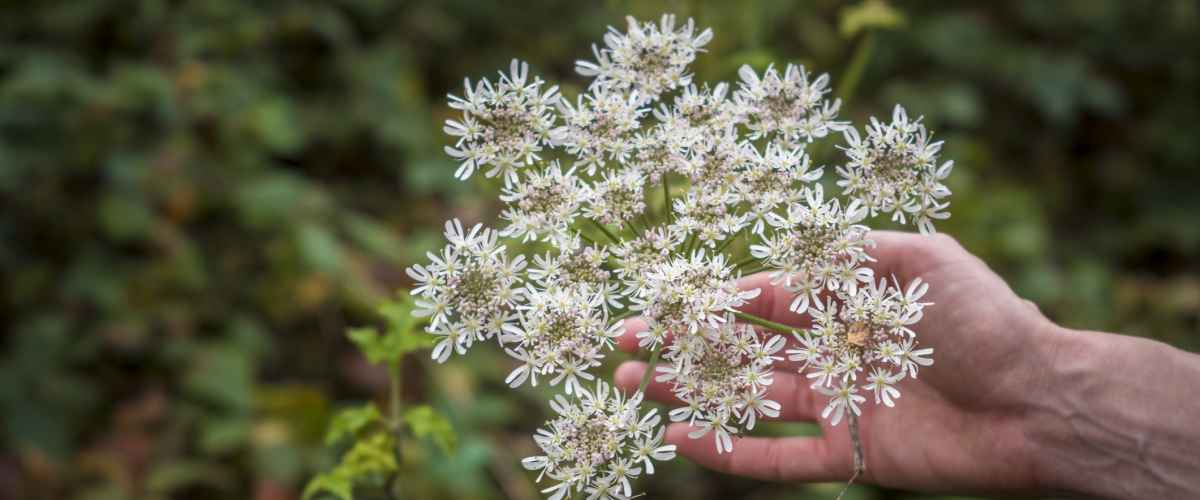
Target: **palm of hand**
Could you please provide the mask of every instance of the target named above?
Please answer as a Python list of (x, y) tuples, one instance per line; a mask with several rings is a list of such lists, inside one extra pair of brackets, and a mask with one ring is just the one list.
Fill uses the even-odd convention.
[[(984, 491), (1020, 491), (1035, 487), (1035, 476), (1022, 426), (1024, 402), (1037, 388), (1043, 369), (1030, 348), (1049, 323), (1034, 306), (1017, 297), (999, 277), (950, 238), (944, 236), (924, 237), (905, 233), (879, 232), (871, 234), (878, 246), (871, 254), (879, 260), (874, 266), (878, 276), (895, 275), (902, 284), (919, 277), (931, 285), (924, 300), (935, 303), (916, 327), (922, 346), (934, 347), (934, 365), (922, 370), (918, 379), (907, 379), (899, 385), (902, 395), (894, 408), (865, 404), (859, 425), (867, 469), (863, 479), (883, 485), (930, 491), (950, 488)], [(818, 417), (826, 398), (811, 390), (801, 374), (778, 373), (769, 394), (784, 407), (780, 419), (819, 422), (822, 437), (744, 438), (735, 441), (733, 453), (717, 454), (710, 439), (689, 440), (685, 424), (672, 425), (667, 440), (678, 445), (683, 455), (717, 470), (769, 480), (827, 481), (848, 479), (852, 470), (852, 444), (844, 423), (834, 428)], [(789, 292), (767, 288), (746, 310), (774, 321), (802, 326), (802, 318), (787, 310)], [(615, 381), (625, 388), (635, 388), (645, 365), (632, 361), (619, 368)], [(670, 389), (656, 383), (647, 388), (650, 397), (671, 403)], [(770, 286), (762, 276), (747, 278), (744, 286)]]

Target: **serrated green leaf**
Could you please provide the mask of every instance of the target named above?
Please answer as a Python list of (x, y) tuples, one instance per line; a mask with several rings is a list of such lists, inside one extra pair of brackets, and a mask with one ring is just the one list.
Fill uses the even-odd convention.
[(370, 363), (377, 364), (394, 358), (391, 351), (387, 349), (383, 340), (376, 329), (372, 327), (360, 327), (347, 329), (347, 336), (359, 349), (367, 358)]
[[(390, 432), (378, 431), (356, 441), (353, 447), (341, 457), (339, 464), (332, 470), (321, 474), (310, 480), (303, 491), (302, 500), (311, 500), (323, 492), (342, 500), (352, 500), (354, 486), (364, 479), (370, 476), (393, 473), (398, 470), (394, 447), (395, 443)], [(367, 413), (371, 413), (364, 408), (359, 408)]]
[(406, 292), (402, 292), (402, 299), (398, 301), (388, 301), (381, 304), (377, 310), (385, 319), (387, 324), (386, 332), (382, 335), (374, 328), (366, 327), (348, 329), (347, 334), (348, 338), (357, 345), (372, 364), (377, 364), (397, 360), (404, 354), (432, 347), (435, 339), (418, 328), (424, 321), (412, 315), (413, 305), (412, 300)]
[(432, 347), (435, 339), (419, 328), (425, 323), (425, 319), (414, 316), (413, 311), (415, 307), (414, 300), (406, 290), (401, 290), (398, 294), (401, 298), (396, 301), (389, 301), (382, 303), (376, 311), (387, 320), (388, 328), (387, 337), (399, 354), (412, 352)]
[(421, 405), (410, 409), (405, 412), (404, 420), (408, 423), (414, 435), (419, 438), (429, 437), (447, 454), (453, 453), (457, 445), (457, 436), (448, 420), (433, 408), (427, 405)]
[(866, 0), (855, 6), (845, 7), (842, 12), (839, 29), (842, 35), (847, 38), (851, 38), (863, 30), (872, 29), (888, 29), (895, 28), (905, 25), (907, 21), (906, 16), (899, 10), (890, 5), (886, 0)]
[(312, 478), (305, 487), (302, 496), (302, 500), (309, 500), (317, 497), (320, 493), (325, 493), (341, 500), (353, 500), (353, 484), (351, 478), (339, 473), (340, 471), (335, 469), (334, 471), (320, 474)]
[(417, 318), (412, 315), (413, 306), (411, 297), (405, 297), (397, 301), (385, 301), (377, 308), (377, 312), (387, 320), (389, 332), (395, 331), (404, 332), (412, 330), (417, 322)]
[(381, 414), (373, 403), (369, 403), (363, 406), (345, 409), (338, 413), (332, 420), (325, 438), (326, 445), (333, 445), (345, 438), (358, 434), (362, 429), (371, 424), (382, 421)]
[(356, 442), (349, 452), (344, 455), (338, 468), (353, 479), (369, 474), (393, 472), (398, 469), (394, 448), (394, 442), (390, 433), (384, 432), (377, 432)]

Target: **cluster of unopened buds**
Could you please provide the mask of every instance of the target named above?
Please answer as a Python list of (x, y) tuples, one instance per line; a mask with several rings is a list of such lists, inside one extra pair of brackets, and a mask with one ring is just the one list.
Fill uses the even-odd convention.
[[(841, 102), (831, 98), (828, 75), (813, 76), (800, 66), (741, 68), (736, 86), (695, 84), (687, 67), (713, 36), (667, 14), (658, 23), (629, 19), (625, 32), (612, 27), (590, 61), (577, 62), (577, 73), (592, 79), (585, 92), (571, 100), (530, 72), (527, 64), (515, 60), (496, 80), (466, 81), (463, 96), (449, 96), (462, 118), (447, 120), (444, 129), (456, 142), (445, 151), (459, 163), (455, 176), (465, 180), (476, 172), (503, 180), (503, 228), (465, 227), (456, 219), (446, 223), (447, 246), (410, 270), (419, 315), (431, 317), (426, 330), (438, 338), (432, 357), (441, 363), (481, 342), (494, 342), (516, 361), (507, 383), (513, 387), (543, 383), (561, 389), (550, 405), (556, 414), (533, 438), (543, 453), (523, 460), (523, 465), (555, 483), (543, 491), (551, 497), (630, 498), (633, 478), (654, 472), (654, 462), (674, 458), (675, 446), (663, 444), (663, 421), (656, 409), (643, 410), (644, 388), (628, 395), (599, 380), (596, 371), (625, 330), (624, 318), (640, 316), (647, 328), (634, 334), (655, 363), (647, 374), (668, 385), (682, 406), (666, 411), (669, 420), (693, 425), (691, 437), (711, 439), (718, 452), (729, 452), (758, 421), (779, 416), (780, 403), (766, 398), (777, 361), (791, 360), (828, 401), (822, 415), (833, 425), (858, 415), (872, 393), (874, 403), (892, 407), (901, 395), (897, 383), (931, 364), (932, 348), (920, 348), (914, 328), (923, 316), (926, 282), (905, 283), (873, 273), (868, 219), (881, 214), (930, 234), (936, 221), (947, 217), (951, 162), (939, 163), (940, 147), (921, 123), (897, 105), (889, 122), (873, 119), (863, 131), (837, 118)], [(760, 272), (794, 295), (790, 309), (811, 319), (809, 327), (782, 328), (740, 311), (762, 291), (738, 288), (739, 277)], [(812, 144), (841, 138), (834, 156), (837, 196), (828, 196), (821, 183), (826, 167), (813, 165)], [(533, 256), (508, 255), (508, 245), (523, 247)]]

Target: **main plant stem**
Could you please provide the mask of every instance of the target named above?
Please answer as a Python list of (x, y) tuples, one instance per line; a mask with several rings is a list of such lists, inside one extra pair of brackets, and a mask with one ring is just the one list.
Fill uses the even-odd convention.
[(842, 499), (848, 489), (865, 470), (865, 461), (859, 431), (859, 425), (858, 416), (852, 412), (849, 412), (848, 423), (849, 432), (853, 446), (853, 470), (852, 475), (838, 496), (838, 500)]

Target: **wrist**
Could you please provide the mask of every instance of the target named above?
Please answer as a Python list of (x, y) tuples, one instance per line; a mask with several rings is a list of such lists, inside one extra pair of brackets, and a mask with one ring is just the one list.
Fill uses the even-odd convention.
[(1196, 401), (1183, 395), (1189, 380), (1200, 380), (1195, 357), (1160, 342), (1135, 337), (1069, 329), (1051, 324), (1044, 333), (1046, 371), (1041, 389), (1031, 395), (1024, 421), (1037, 486), (1045, 491), (1113, 498), (1179, 496), (1181, 492), (1160, 476), (1185, 463), (1197, 443), (1194, 438), (1177, 432), (1190, 427), (1185, 416), (1200, 417)]
[(1087, 485), (1077, 484), (1079, 478), (1064, 465), (1063, 457), (1079, 453), (1073, 438), (1075, 434), (1071, 421), (1076, 410), (1064, 394), (1069, 393), (1078, 382), (1089, 377), (1088, 373), (1095, 370), (1093, 359), (1103, 359), (1103, 355), (1096, 355), (1097, 346), (1082, 332), (1062, 327), (1047, 320), (1036, 336), (1039, 348), (1039, 362), (1042, 366), (1041, 379), (1025, 402), (1024, 425), (1034, 483), (1038, 491), (1059, 493), (1080, 493)]

